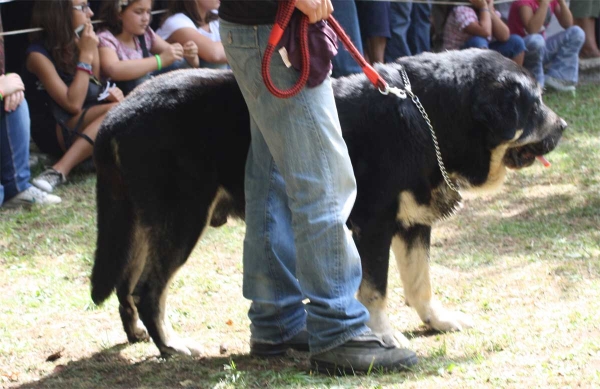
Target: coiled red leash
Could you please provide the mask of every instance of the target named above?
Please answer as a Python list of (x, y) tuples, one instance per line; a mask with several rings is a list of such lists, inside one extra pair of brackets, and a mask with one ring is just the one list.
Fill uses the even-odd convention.
[[(308, 27), (309, 21), (307, 15), (302, 15), (300, 27), (301, 72), (297, 83), (287, 90), (282, 90), (275, 86), (270, 76), (270, 67), (271, 59), (276, 47), (288, 25), (295, 8), (296, 0), (280, 1), (279, 3), (275, 23), (270, 35), (268, 43), (264, 55), (261, 69), (264, 82), (268, 90), (275, 96), (279, 98), (289, 98), (294, 96), (302, 90), (308, 80), (310, 68), (310, 55), (308, 47)], [(357, 62), (373, 85), (381, 91), (388, 91), (388, 86), (386, 82), (371, 65), (369, 65), (354, 45), (351, 40), (332, 15), (326, 20), (336, 33), (354, 60)]]

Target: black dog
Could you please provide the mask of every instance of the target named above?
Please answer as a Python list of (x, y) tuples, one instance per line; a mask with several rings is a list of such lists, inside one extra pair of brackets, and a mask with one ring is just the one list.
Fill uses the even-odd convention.
[[(391, 86), (404, 87), (402, 72), (404, 68), (435, 130), (442, 163), (437, 159), (432, 132), (410, 96), (404, 99), (393, 94), (383, 95), (362, 74), (336, 80), (333, 84), (343, 132), (357, 177), (358, 195), (349, 222), (362, 259), (363, 279), (358, 296), (371, 312), (369, 327), (389, 340), (405, 341), (395, 334), (386, 316), (386, 293), (390, 247), (392, 247), (401, 274), (406, 302), (416, 309), (424, 323), (439, 331), (459, 330), (470, 325), (468, 318), (459, 313), (445, 311), (432, 295), (428, 262), (432, 223), (455, 213), (461, 201), (460, 194), (449, 187), (441, 172), (444, 165), (450, 183), (465, 191), (497, 188), (504, 180), (506, 168), (521, 168), (531, 165), (537, 157), (554, 149), (567, 124), (542, 103), (540, 87), (525, 70), (492, 51), (475, 49), (404, 58), (376, 68)], [(229, 216), (244, 218), (243, 170), (250, 140), (248, 111), (231, 71), (185, 70), (158, 77), (139, 88), (107, 115), (96, 141), (94, 156), (98, 174), (97, 185), (98, 238), (92, 277), (92, 300), (99, 305), (116, 289), (122, 322), (131, 343), (151, 336), (162, 354), (200, 352), (196, 347), (177, 338), (165, 319), (166, 290), (175, 272), (184, 264), (207, 225), (223, 225)]]

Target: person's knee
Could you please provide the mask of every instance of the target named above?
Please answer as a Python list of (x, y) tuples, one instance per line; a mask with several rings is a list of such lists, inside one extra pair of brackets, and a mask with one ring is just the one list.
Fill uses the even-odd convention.
[(526, 49), (525, 43), (521, 36), (515, 34), (511, 34), (507, 42), (506, 43), (509, 48), (511, 53), (511, 57), (513, 57), (525, 51)]
[(480, 37), (472, 37), (464, 44), (463, 48), (476, 48), (485, 49), (489, 47), (489, 43), (486, 38)]
[(544, 50), (546, 46), (546, 42), (543, 36), (539, 34), (533, 34), (528, 37), (528, 38), (526, 42), (526, 47), (528, 51), (542, 51)]
[(585, 40), (585, 33), (583, 29), (577, 25), (574, 25), (566, 29), (567, 36), (569, 37), (569, 40), (575, 43), (583, 45), (583, 44)]

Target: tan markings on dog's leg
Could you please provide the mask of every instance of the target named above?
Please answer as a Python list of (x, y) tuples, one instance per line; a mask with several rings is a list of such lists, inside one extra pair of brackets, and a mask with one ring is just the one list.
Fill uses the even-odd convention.
[(415, 309), (424, 323), (439, 331), (454, 331), (461, 330), (472, 326), (471, 321), (467, 316), (459, 312), (449, 312), (444, 309), (439, 302), (434, 299), (432, 291), (429, 268), (429, 256), (428, 249), (422, 245), (415, 242), (410, 250), (401, 237), (395, 236), (392, 241), (392, 249), (397, 262), (404, 288), (406, 302)]
[(400, 192), (399, 211), (396, 219), (401, 221), (405, 227), (409, 227), (415, 224), (431, 225), (442, 216), (434, 214), (430, 206), (418, 204), (415, 199), (413, 194), (408, 191)]
[[(159, 300), (158, 313), (158, 329), (161, 337), (164, 341), (166, 348), (160, 352), (174, 353), (188, 355), (198, 356), (202, 355), (202, 347), (192, 340), (182, 338), (173, 330), (166, 314), (166, 301), (168, 289), (171, 282), (177, 272), (175, 272), (168, 281)], [(209, 225), (215, 208), (221, 199), (231, 196), (224, 188), (219, 187), (211, 204), (208, 210), (205, 225), (200, 234), (199, 241)]]
[[(125, 292), (128, 293), (124, 297), (126, 304), (121, 303), (120, 309), (124, 310), (127, 316), (127, 321), (122, 314), (123, 323), (126, 328), (126, 332), (130, 341), (147, 340), (149, 337), (146, 329), (139, 317), (134, 298), (132, 294), (144, 269), (149, 250), (148, 233), (148, 229), (141, 226), (137, 220), (134, 222), (133, 239), (130, 259), (124, 274), (124, 280), (126, 280)], [(123, 297), (119, 296), (120, 301)]]
[(409, 341), (401, 332), (395, 333), (389, 321), (387, 313), (387, 301), (386, 297), (381, 295), (369, 282), (363, 279), (357, 295), (358, 300), (369, 310), (370, 318), (367, 325), (371, 330), (382, 338), (387, 344), (395, 344), (401, 347), (409, 347)]
[(119, 146), (117, 140), (113, 138), (111, 141), (111, 143), (114, 159), (115, 157), (115, 165), (118, 167), (122, 166), (121, 165), (121, 163), (119, 155)]

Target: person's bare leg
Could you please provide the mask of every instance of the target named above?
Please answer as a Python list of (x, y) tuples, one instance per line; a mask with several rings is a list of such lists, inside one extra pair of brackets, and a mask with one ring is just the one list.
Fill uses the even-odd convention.
[(584, 30), (585, 36), (585, 41), (580, 53), (580, 58), (596, 58), (600, 57), (600, 49), (599, 49), (595, 34), (595, 24), (596, 22), (594, 18), (586, 17), (588, 18), (575, 18), (574, 23), (579, 26)]
[(367, 49), (369, 53), (368, 55), (370, 64), (377, 63), (384, 63), (384, 59), (385, 49), (387, 41), (387, 38), (383, 37), (378, 37), (374, 36), (367, 39)]
[[(66, 177), (74, 167), (88, 158), (92, 155), (93, 147), (88, 141), (79, 136), (62, 157), (52, 168), (61, 173)], [(113, 107), (116, 103), (111, 104), (104, 104), (91, 107), (86, 114), (82, 123), (83, 133), (93, 140), (95, 139), (101, 123), (109, 109)], [(79, 117), (74, 117), (67, 124), (71, 126), (75, 120)]]
[(523, 65), (524, 58), (525, 52), (523, 52), (512, 58), (512, 59), (515, 63), (521, 66)]

